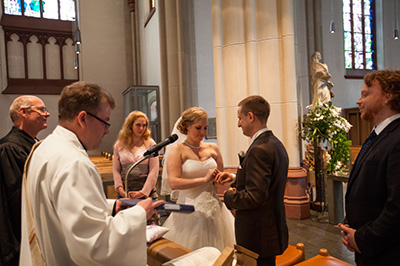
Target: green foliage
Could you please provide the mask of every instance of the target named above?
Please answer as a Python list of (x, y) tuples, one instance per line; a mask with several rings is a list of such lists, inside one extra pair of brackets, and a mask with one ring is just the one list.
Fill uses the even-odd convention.
[(302, 139), (312, 144), (316, 141), (320, 145), (327, 140), (328, 144), (326, 158), (326, 165), (328, 174), (340, 172), (344, 170), (350, 159), (350, 147), (351, 141), (347, 140), (346, 133), (350, 130), (351, 126), (346, 119), (340, 116), (341, 109), (337, 107), (333, 106), (331, 102), (325, 104), (318, 101), (315, 106), (307, 106), (308, 111), (306, 115), (304, 115), (300, 123), (300, 133)]

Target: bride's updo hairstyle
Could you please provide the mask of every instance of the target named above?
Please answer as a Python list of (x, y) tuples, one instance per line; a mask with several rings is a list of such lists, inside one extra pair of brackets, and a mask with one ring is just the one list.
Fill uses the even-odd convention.
[(194, 124), (203, 119), (207, 119), (209, 117), (208, 116), (204, 109), (200, 107), (191, 107), (183, 112), (182, 117), (179, 122), (177, 126), (177, 130), (178, 129), (180, 133), (187, 135), (188, 132), (186, 127)]

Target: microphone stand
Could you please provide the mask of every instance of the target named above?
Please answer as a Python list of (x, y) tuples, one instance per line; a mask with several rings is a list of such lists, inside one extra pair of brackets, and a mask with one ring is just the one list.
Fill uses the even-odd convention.
[(143, 161), (150, 158), (158, 156), (158, 151), (156, 151), (144, 157), (132, 165), (128, 170), (125, 176), (125, 184), (126, 194), (127, 198), (129, 198), (128, 194), (129, 190), (128, 185), (128, 177), (131, 171), (139, 164)]

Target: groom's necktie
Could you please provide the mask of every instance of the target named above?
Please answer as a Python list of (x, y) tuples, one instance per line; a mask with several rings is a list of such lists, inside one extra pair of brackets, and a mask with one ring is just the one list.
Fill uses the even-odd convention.
[(372, 131), (368, 137), (363, 144), (361, 149), (357, 157), (356, 162), (360, 160), (370, 145), (377, 136), (377, 135), (375, 131), (376, 130), (372, 130)]

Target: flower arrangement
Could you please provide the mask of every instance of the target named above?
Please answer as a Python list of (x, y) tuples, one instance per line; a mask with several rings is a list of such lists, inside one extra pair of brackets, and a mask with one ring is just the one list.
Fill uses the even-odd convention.
[(323, 103), (317, 101), (316, 106), (307, 106), (308, 111), (306, 115), (304, 115), (300, 123), (300, 130), (301, 138), (311, 144), (315, 142), (322, 147), (322, 143), (327, 142), (326, 149), (326, 165), (327, 173), (330, 174), (345, 171), (347, 165), (350, 159), (350, 147), (351, 141), (347, 140), (346, 134), (352, 126), (346, 119), (340, 116), (341, 108), (333, 106), (331, 102)]

